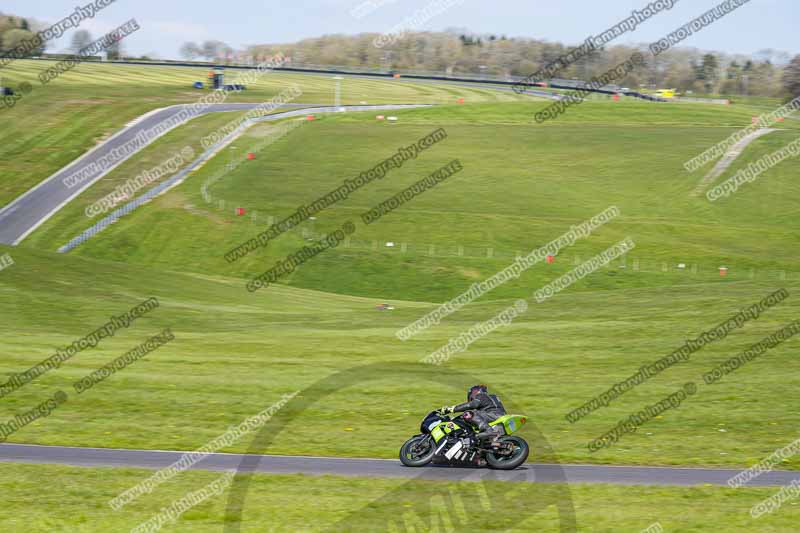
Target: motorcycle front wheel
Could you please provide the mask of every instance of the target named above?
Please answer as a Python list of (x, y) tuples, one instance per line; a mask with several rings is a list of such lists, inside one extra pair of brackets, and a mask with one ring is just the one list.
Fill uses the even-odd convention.
[(504, 470), (511, 470), (516, 468), (525, 462), (529, 454), (529, 445), (524, 439), (514, 436), (506, 436), (499, 439), (504, 446), (496, 451), (488, 451), (485, 456), (488, 464), (493, 468)]
[(401, 461), (405, 466), (416, 467), (427, 465), (433, 458), (435, 451), (435, 445), (433, 439), (428, 435), (419, 435), (410, 439), (404, 443), (400, 450), (399, 457)]

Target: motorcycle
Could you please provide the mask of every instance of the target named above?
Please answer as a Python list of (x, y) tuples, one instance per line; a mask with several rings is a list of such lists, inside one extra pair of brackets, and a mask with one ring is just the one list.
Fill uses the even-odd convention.
[(401, 447), (399, 457), (404, 466), (415, 467), (424, 466), (431, 462), (460, 465), (484, 466), (488, 463), (490, 467), (503, 470), (512, 470), (524, 463), (529, 455), (529, 445), (522, 437), (511, 435), (527, 422), (526, 417), (519, 415), (505, 415), (488, 424), (500, 435), (496, 442), (489, 439), (479, 440), (476, 436), (478, 432), (469, 422), (471, 413), (467, 412), (461, 415), (446, 415), (439, 411), (432, 411), (422, 421), (419, 434), (406, 441)]

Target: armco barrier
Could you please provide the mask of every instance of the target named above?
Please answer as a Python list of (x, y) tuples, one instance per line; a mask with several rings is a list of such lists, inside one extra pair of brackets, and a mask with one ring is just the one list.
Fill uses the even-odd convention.
[[(272, 69), (278, 71), (304, 73), (393, 78), (395, 74), (400, 74), (401, 78), (469, 83), (480, 84), (491, 84), (503, 86), (512, 86), (525, 79), (517, 76), (500, 77), (496, 76), (487, 76), (478, 78), (431, 73), (400, 72), (353, 67), (325, 66), (284, 66)], [(155, 66), (207, 68), (218, 66), (223, 66), (227, 69), (254, 70), (256, 66), (230, 64), (224, 65), (213, 63), (167, 61), (113, 60), (102, 63), (109, 64)], [(558, 89), (575, 89), (580, 88), (587, 91), (605, 94), (612, 94), (619, 92), (617, 86), (608, 86), (598, 89), (589, 88), (587, 82), (580, 80), (552, 79), (547, 82), (548, 87)], [(651, 101), (663, 102), (664, 100), (630, 90), (626, 95)], [(560, 95), (529, 89), (525, 89), (528, 94), (559, 99)], [(49, 58), (29, 58), (46, 62)]]

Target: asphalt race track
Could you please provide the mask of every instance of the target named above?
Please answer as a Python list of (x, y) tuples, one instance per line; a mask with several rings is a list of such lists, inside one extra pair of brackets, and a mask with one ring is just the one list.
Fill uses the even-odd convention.
[[(83, 182), (70, 188), (61, 181), (106, 156), (114, 150), (137, 138), (140, 133), (146, 131), (178, 114), (186, 105), (176, 105), (156, 110), (138, 118), (104, 142), (86, 153), (16, 199), (0, 210), (0, 243), (16, 245), (37, 227), (72, 199), (131, 156), (158, 138), (151, 139), (149, 143), (139, 146), (136, 151), (120, 159), (108, 169), (92, 171)], [(211, 112), (247, 110), (255, 107), (260, 104), (216, 104), (201, 112), (198, 116)]]
[[(726, 485), (728, 480), (741, 470), (697, 468), (584, 465), (527, 464), (513, 471), (494, 471), (493, 479), (542, 483), (588, 483), (601, 483), (631, 485), (669, 485), (686, 486), (707, 484)], [(432, 466), (421, 468), (406, 468), (397, 460), (307, 457), (262, 455), (257, 466), (246, 471), (277, 474), (333, 475), (361, 477), (412, 478), (446, 481), (450, 480), (479, 481), (487, 469), (471, 469), (474, 473), (464, 476), (464, 469), (444, 466)], [(0, 448), (0, 462), (68, 465), (86, 467), (123, 467), (157, 469), (166, 467), (179, 460), (184, 452), (50, 446), (2, 444)], [(245, 455), (216, 453), (193, 465), (194, 469), (219, 471), (237, 469)], [(761, 475), (749, 482), (747, 486), (773, 486), (788, 485), (795, 479), (800, 479), (800, 472), (784, 471), (772, 471)]]

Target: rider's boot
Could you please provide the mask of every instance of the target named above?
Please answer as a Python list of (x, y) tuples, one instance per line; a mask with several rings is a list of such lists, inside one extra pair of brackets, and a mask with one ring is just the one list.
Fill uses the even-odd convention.
[(494, 427), (489, 427), (488, 429), (477, 434), (476, 437), (479, 441), (482, 441), (491, 439), (490, 446), (495, 447), (500, 446), (499, 437), (501, 436), (496, 426)]

